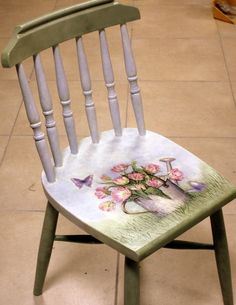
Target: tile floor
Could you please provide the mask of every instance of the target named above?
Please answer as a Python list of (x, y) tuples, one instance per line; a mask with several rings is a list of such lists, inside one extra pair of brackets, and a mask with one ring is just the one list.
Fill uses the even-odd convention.
[[(162, 133), (200, 156), (236, 184), (236, 46), (236, 26), (213, 20), (210, 0), (121, 0), (121, 2), (135, 4), (141, 10), (142, 20), (130, 25), (130, 31), (138, 68), (148, 128)], [(37, 250), (45, 205), (45, 201), (39, 178), (41, 170), (25, 115), (14, 69), (6, 70), (0, 69), (0, 204), (0, 304), (11, 305), (49, 305), (53, 304), (82, 305), (122, 305), (123, 278), (122, 257), (106, 246), (86, 246), (55, 244), (54, 250), (45, 285), (45, 293), (40, 297), (33, 297), (32, 290)], [(169, 304), (184, 305), (221, 305), (222, 303), (213, 254), (205, 252), (161, 250), (141, 263), (141, 305), (165, 305)], [(4, 47), (11, 34), (13, 26), (44, 13), (83, 1), (69, 0), (17, 0), (0, 1), (0, 50)], [(121, 48), (115, 29), (111, 29), (109, 33), (118, 93), (122, 107), (122, 120), (125, 125), (134, 126), (134, 118), (128, 103), (128, 88), (123, 75), (124, 67), (120, 62)], [(99, 61), (92, 33), (86, 41), (87, 47), (92, 46), (92, 52), (89, 52), (89, 61), (92, 66), (91, 73), (99, 115), (100, 127), (103, 130), (111, 127), (105, 103), (105, 89), (101, 89), (102, 79), (101, 69), (95, 65)], [(236, 208), (234, 202), (224, 208), (226, 225), (228, 232), (235, 297), (236, 293)], [(82, 100), (75, 63), (71, 59), (74, 51), (67, 42), (63, 49), (66, 67), (70, 84), (72, 100)], [(211, 241), (209, 221), (207, 220), (185, 234), (186, 238), (204, 241)], [(47, 75), (52, 91), (52, 95), (56, 100), (55, 77), (50, 72), (51, 53), (43, 52)], [(61, 217), (58, 230), (62, 232), (75, 233), (79, 230)], [(81, 137), (88, 134), (84, 114), (75, 117), (78, 124), (78, 132)], [(35, 78), (32, 72), (32, 63), (28, 61), (26, 67), (30, 83), (35, 92)], [(82, 111), (83, 104), (74, 103), (74, 113)], [(60, 131), (61, 142), (66, 145), (65, 131)], [(56, 118), (61, 110), (56, 105)]]

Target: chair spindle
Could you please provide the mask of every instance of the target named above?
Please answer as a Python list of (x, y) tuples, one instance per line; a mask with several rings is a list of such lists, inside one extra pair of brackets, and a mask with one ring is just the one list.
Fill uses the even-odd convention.
[(69, 89), (68, 84), (65, 73), (63, 63), (61, 57), (59, 46), (58, 45), (53, 47), (53, 52), (55, 68), (57, 87), (58, 93), (62, 107), (63, 118), (66, 131), (70, 147), (71, 153), (73, 154), (77, 154), (78, 152), (78, 145), (76, 133), (74, 120), (73, 117), (73, 113), (71, 109), (71, 103)]
[(114, 129), (116, 137), (117, 136), (121, 136), (122, 134), (121, 122), (120, 117), (119, 105), (115, 88), (114, 76), (108, 46), (105, 30), (101, 30), (99, 33), (100, 43), (101, 56), (102, 60), (103, 72), (106, 88), (107, 86), (108, 96), (109, 106)]
[(128, 31), (126, 24), (122, 24), (120, 28), (121, 30), (122, 41), (124, 56), (125, 65), (127, 77), (130, 85), (130, 91), (132, 103), (134, 111), (138, 129), (140, 135), (145, 135), (146, 131), (145, 130), (145, 126), (143, 110), (141, 94), (140, 93), (140, 88), (139, 88), (137, 80), (138, 80), (136, 66), (132, 50), (129, 36)]
[(76, 40), (77, 47), (77, 51), (79, 67), (81, 83), (82, 88), (84, 96), (85, 96), (85, 105), (87, 118), (91, 136), (93, 144), (94, 143), (98, 143), (99, 141), (99, 136), (97, 124), (96, 112), (95, 107), (92, 96), (91, 83), (87, 60), (83, 44), (82, 37), (78, 37)]
[(41, 130), (41, 123), (39, 114), (36, 108), (33, 96), (26, 77), (22, 64), (17, 64), (16, 67), (17, 72), (24, 102), (27, 115), (30, 125), (33, 130), (36, 147), (38, 152), (48, 181), (53, 183), (55, 180), (55, 174), (54, 169), (45, 139), (44, 133)]
[(54, 120), (52, 104), (50, 93), (48, 87), (43, 68), (39, 54), (35, 55), (34, 56), (34, 64), (37, 82), (38, 89), (40, 100), (41, 105), (45, 119), (46, 123), (45, 124), (47, 131), (48, 138), (52, 153), (54, 161), (56, 167), (58, 167), (62, 166), (62, 156), (60, 148), (58, 134), (55, 120)]

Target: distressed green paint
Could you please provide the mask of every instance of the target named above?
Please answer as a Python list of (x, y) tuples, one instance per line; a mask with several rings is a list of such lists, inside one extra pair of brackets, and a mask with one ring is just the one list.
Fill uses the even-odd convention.
[(58, 216), (58, 211), (54, 209), (52, 205), (49, 202), (47, 205), (42, 231), (37, 260), (37, 265), (35, 278), (34, 289), (34, 295), (37, 296), (42, 294), (42, 290), (46, 275), (51, 255), (57, 224)]
[(229, 257), (228, 246), (224, 221), (222, 210), (220, 210), (211, 215), (211, 222), (213, 238), (214, 243), (215, 253), (216, 260), (218, 272), (222, 293), (224, 305), (233, 305), (234, 303), (233, 298), (233, 294), (231, 274), (230, 260)]
[(108, 27), (132, 21), (141, 18), (138, 9), (134, 7), (122, 5), (116, 2), (102, 0), (100, 1), (94, 1), (78, 5), (52, 13), (17, 27), (16, 28), (11, 39), (6, 47), (3, 51), (1, 61), (3, 67), (11, 67), (21, 62), (25, 59), (44, 50), (67, 40), (95, 31)]
[(139, 305), (140, 303), (140, 284), (139, 286), (140, 279), (139, 264), (136, 262), (126, 257), (125, 256), (125, 260), (124, 281), (124, 305)]

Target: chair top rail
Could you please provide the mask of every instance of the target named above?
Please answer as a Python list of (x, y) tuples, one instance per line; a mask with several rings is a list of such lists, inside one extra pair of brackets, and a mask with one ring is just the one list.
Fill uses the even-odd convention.
[(139, 11), (136, 7), (119, 4), (119, 3), (113, 0), (93, 0), (85, 3), (72, 6), (35, 19), (22, 25), (17, 26), (14, 31), (11, 39), (6, 47), (2, 52), (1, 61), (3, 67), (9, 68), (21, 62), (27, 58), (40, 52), (48, 48), (70, 39), (95, 31), (108, 27), (140, 19), (140, 15)]

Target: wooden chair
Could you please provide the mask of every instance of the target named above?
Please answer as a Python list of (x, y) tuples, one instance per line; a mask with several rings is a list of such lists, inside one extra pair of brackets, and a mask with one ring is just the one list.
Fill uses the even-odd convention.
[[(156, 133), (145, 130), (142, 105), (135, 64), (126, 23), (140, 18), (138, 8), (122, 5), (111, 0), (94, 0), (64, 9), (39, 18), (17, 27), (11, 39), (2, 54), (2, 66), (7, 67), (16, 67), (27, 115), (32, 129), (37, 150), (43, 166), (42, 183), (48, 201), (39, 249), (34, 291), (35, 296), (41, 295), (54, 241), (90, 243), (105, 243), (125, 256), (125, 282), (124, 305), (139, 305), (139, 262), (162, 247), (178, 249), (214, 249), (223, 297), (224, 305), (233, 305), (233, 300), (229, 257), (222, 211), (222, 207), (236, 197), (236, 189), (219, 174), (205, 163), (189, 152), (171, 141)], [(114, 129), (100, 133), (98, 132), (96, 113), (92, 95), (90, 76), (83, 41), (83, 35), (98, 30), (101, 50), (101, 59), (105, 83), (107, 89), (109, 106)], [(115, 89), (114, 78), (105, 29), (114, 25), (120, 25), (125, 65), (130, 91), (131, 99), (138, 128), (122, 128), (121, 123), (118, 100)], [(60, 44), (69, 39), (75, 39), (78, 57), (81, 85), (84, 96), (87, 119), (91, 135), (78, 143), (67, 81), (60, 52)], [(57, 129), (53, 114), (53, 107), (39, 52), (52, 47), (58, 93), (62, 108), (63, 118), (69, 144), (65, 150), (61, 151)], [(213, 244), (205, 244), (187, 241), (174, 240), (181, 234), (201, 221), (210, 216), (213, 235)], [(22, 63), (26, 59), (32, 55), (33, 59), (41, 106), (45, 121), (50, 153), (45, 136), (41, 129), (40, 117)], [(55, 235), (59, 212), (90, 235)]]

